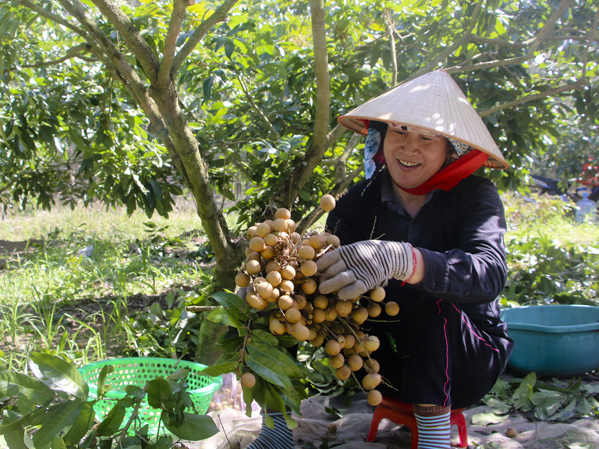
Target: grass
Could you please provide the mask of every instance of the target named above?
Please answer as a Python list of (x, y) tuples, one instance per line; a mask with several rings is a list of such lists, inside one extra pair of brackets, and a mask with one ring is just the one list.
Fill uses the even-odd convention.
[[(72, 209), (58, 205), (50, 211), (30, 209), (24, 212), (15, 212), (1, 215), (0, 240), (17, 241), (46, 238), (50, 236), (60, 237), (78, 232), (92, 236), (99, 239), (111, 239), (115, 238), (132, 239), (141, 239), (145, 236), (144, 225), (149, 219), (142, 211), (137, 210), (129, 217), (122, 208), (106, 209), (98, 205), (86, 208), (80, 207)], [(165, 237), (170, 238), (179, 236), (184, 233), (194, 231), (203, 234), (199, 217), (197, 215), (193, 201), (185, 200), (179, 200), (174, 211), (168, 219), (155, 215), (151, 219), (159, 228), (168, 226), (164, 233)]]
[(200, 250), (205, 239), (193, 204), (182, 201), (168, 219), (157, 217), (150, 219), (139, 211), (129, 217), (123, 209), (104, 210), (98, 207), (69, 209), (58, 207), (51, 212), (31, 210), (18, 214), (5, 215), (0, 230), (0, 245), (8, 246), (7, 242), (39, 242), (21, 245), (11, 254), (0, 254), (6, 263), (0, 274), (0, 348), (9, 367), (21, 366), (25, 355), (34, 349), (66, 354), (73, 359), (99, 359), (125, 345), (136, 345), (137, 336), (133, 334), (130, 308), (142, 309), (151, 302), (163, 299), (167, 292), (182, 286), (200, 285), (206, 278)]

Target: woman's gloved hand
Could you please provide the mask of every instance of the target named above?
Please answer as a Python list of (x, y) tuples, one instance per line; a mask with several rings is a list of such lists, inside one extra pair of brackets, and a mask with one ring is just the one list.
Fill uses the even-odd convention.
[(384, 284), (389, 279), (395, 279), (404, 281), (410, 278), (414, 271), (414, 255), (412, 247), (409, 243), (378, 240), (368, 240), (342, 246), (335, 250), (325, 254), (317, 261), (318, 271), (321, 275), (319, 289), (321, 293), (326, 294), (337, 291), (340, 299), (351, 299), (359, 296), (376, 287)]

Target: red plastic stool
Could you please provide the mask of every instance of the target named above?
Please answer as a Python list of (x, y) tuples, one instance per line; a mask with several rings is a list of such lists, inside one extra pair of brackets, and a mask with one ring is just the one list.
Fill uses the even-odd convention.
[[(382, 419), (387, 419), (397, 424), (406, 425), (409, 429), (412, 435), (411, 449), (417, 449), (418, 443), (418, 434), (417, 425), (412, 405), (403, 403), (398, 400), (392, 398), (384, 397), (381, 403), (375, 409), (368, 436), (366, 441), (371, 442), (375, 440), (379, 425)], [(459, 443), (458, 447), (467, 447), (467, 431), (465, 419), (461, 409), (452, 409), (450, 417), (450, 425), (457, 425), (459, 432)]]

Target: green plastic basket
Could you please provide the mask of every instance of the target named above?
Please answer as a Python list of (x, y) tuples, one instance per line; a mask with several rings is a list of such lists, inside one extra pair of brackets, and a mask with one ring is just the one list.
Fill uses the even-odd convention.
[[(102, 368), (107, 365), (111, 365), (115, 367), (114, 371), (106, 376), (105, 384), (109, 384), (113, 387), (106, 395), (104, 399), (98, 401), (94, 407), (97, 418), (101, 420), (107, 415), (117, 401), (125, 396), (125, 388), (131, 385), (143, 388), (147, 382), (159, 377), (167, 377), (178, 369), (183, 367), (190, 371), (186, 379), (188, 392), (194, 404), (198, 414), (204, 414), (208, 411), (214, 392), (222, 386), (222, 377), (207, 376), (199, 373), (207, 366), (201, 364), (187, 361), (162, 358), (139, 357), (141, 358), (122, 358), (105, 360), (89, 364), (78, 369), (89, 386), (89, 399), (97, 399), (97, 383)], [(161, 411), (150, 406), (144, 398), (138, 411), (139, 418), (143, 426), (148, 423), (148, 435), (155, 435), (159, 432)], [(124, 422), (127, 422), (132, 411), (128, 409)], [(194, 412), (191, 408), (188, 412)]]

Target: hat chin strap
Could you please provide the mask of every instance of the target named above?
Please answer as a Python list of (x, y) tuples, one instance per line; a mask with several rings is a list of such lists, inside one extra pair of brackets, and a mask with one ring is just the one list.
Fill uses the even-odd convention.
[(396, 186), (406, 192), (415, 195), (424, 195), (436, 189), (448, 191), (456, 187), (458, 183), (476, 171), (485, 163), (489, 156), (479, 150), (474, 149), (450, 164), (440, 170), (427, 181), (420, 185), (414, 188), (403, 188), (393, 181)]

